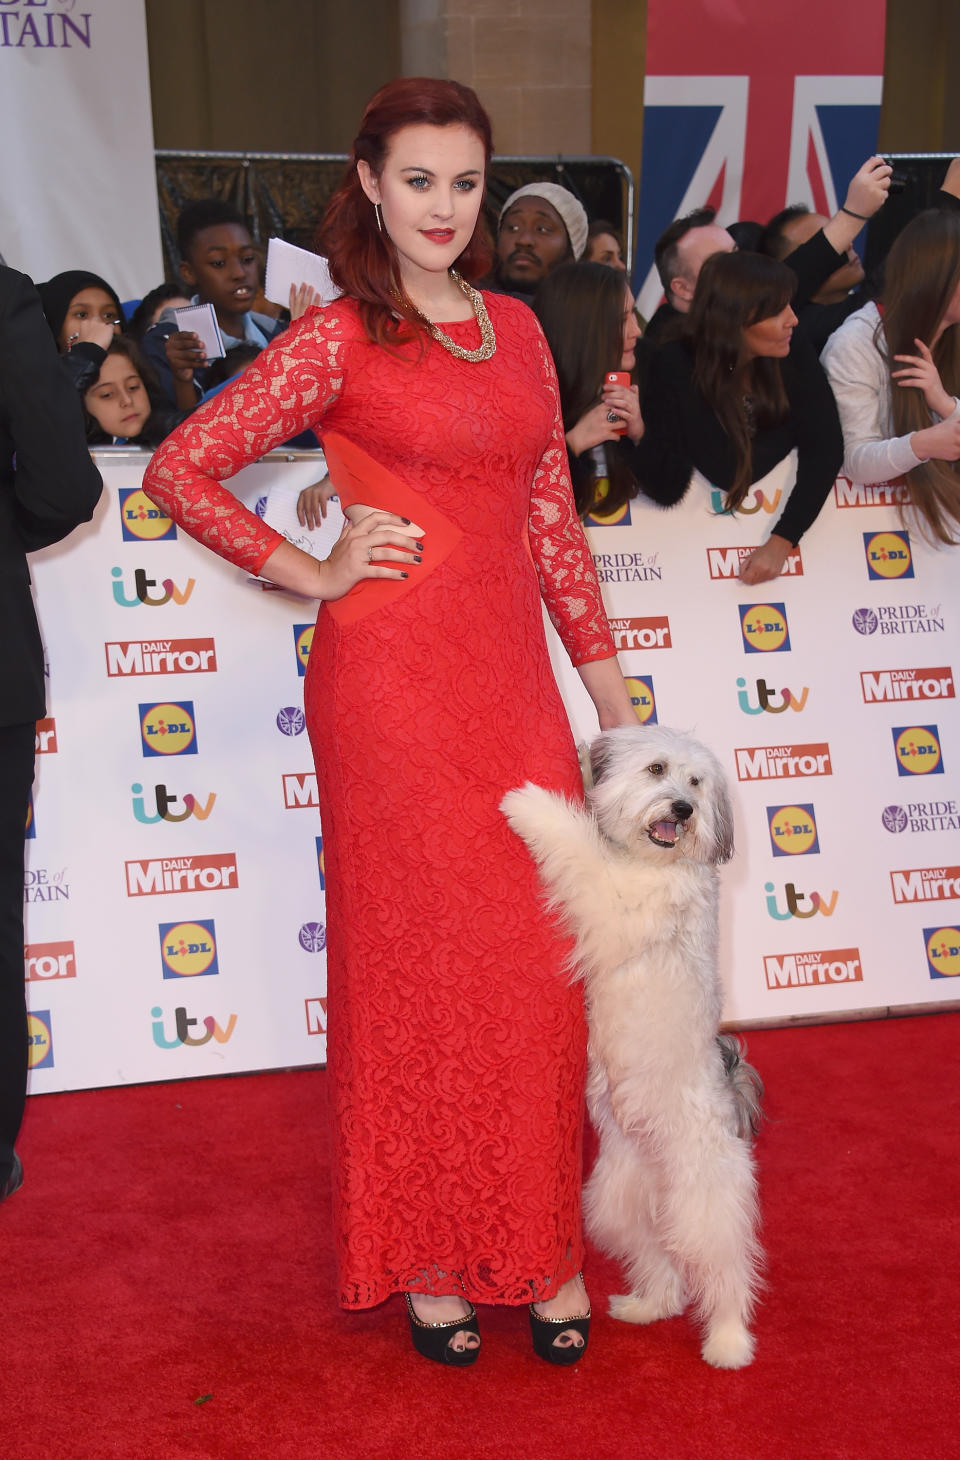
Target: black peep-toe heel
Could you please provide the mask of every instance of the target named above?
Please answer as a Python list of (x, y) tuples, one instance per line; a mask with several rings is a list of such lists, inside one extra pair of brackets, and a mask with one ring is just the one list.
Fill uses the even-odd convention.
[(475, 1308), (471, 1304), (469, 1313), (461, 1318), (443, 1322), (429, 1323), (420, 1319), (415, 1312), (410, 1294), (404, 1293), (410, 1324), (412, 1342), (419, 1353), (428, 1359), (456, 1367), (466, 1367), (476, 1362), (480, 1350), (478, 1346), (457, 1351), (449, 1345), (456, 1332), (464, 1331), (480, 1337)]
[[(534, 1351), (538, 1356), (555, 1365), (568, 1366), (577, 1362), (584, 1354), (588, 1345), (591, 1314), (589, 1308), (586, 1315), (562, 1318), (546, 1318), (536, 1312), (534, 1306), (530, 1304), (529, 1311), (531, 1334)], [(573, 1330), (583, 1338), (582, 1346), (571, 1344), (558, 1347), (555, 1343), (556, 1338), (566, 1330)]]

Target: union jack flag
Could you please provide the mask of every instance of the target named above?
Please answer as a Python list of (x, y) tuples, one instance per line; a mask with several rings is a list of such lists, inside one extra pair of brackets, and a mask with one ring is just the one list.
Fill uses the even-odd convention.
[(766, 0), (649, 0), (643, 160), (634, 280), (640, 311), (649, 318), (663, 294), (652, 263), (654, 242), (673, 219), (701, 206), (714, 205), (722, 225), (741, 219), (766, 220), (788, 203), (801, 202), (828, 216), (842, 203), (849, 178), (875, 149), (881, 99), (885, 11), (883, 0), (806, 0), (802, 7), (772, 4)]

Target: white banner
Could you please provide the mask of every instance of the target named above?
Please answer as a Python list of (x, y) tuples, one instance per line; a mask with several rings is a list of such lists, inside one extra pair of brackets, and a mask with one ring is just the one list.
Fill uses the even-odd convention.
[[(106, 490), (93, 523), (32, 560), (49, 665), (49, 719), (38, 726), (38, 776), (27, 843), (25, 968), (31, 1017), (31, 1090), (36, 1092), (323, 1062), (326, 1029), (323, 875), (315, 781), (302, 712), (302, 676), (315, 605), (259, 587), (177, 531), (141, 493), (142, 453), (98, 453)], [(712, 747), (727, 768), (734, 798), (738, 855), (722, 872), (722, 961), (727, 1018), (743, 1023), (947, 1002), (960, 990), (960, 731), (955, 687), (960, 615), (955, 605), (956, 552), (933, 551), (901, 528), (887, 488), (859, 488), (842, 480), (780, 580), (749, 590), (736, 577), (738, 562), (775, 522), (790, 481), (786, 466), (752, 490), (740, 515), (717, 515), (718, 497), (699, 481), (672, 511), (634, 502), (617, 523), (588, 530), (611, 620), (640, 716), (692, 731)], [(296, 488), (316, 479), (316, 461), (267, 461), (235, 478), (237, 493), (252, 505), (278, 472)], [(578, 739), (597, 733), (591, 706), (550, 631), (555, 665)]]
[(0, 196), (4, 201), (0, 224), (0, 257), (38, 282), (69, 269), (85, 269), (106, 278), (122, 299), (138, 298), (163, 279), (156, 188), (144, 4), (139, 0), (4, 0), (0, 4), (0, 132), (5, 140), (0, 156)]

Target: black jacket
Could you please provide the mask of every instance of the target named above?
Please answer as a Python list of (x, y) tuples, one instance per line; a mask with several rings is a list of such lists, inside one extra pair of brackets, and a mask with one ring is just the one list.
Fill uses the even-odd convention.
[(62, 539), (81, 522), (91, 518), (102, 489), (101, 478), (86, 449), (81, 405), (60, 359), (34, 287), (26, 276), (0, 265), (0, 725), (25, 724), (45, 714), (43, 651), (30, 589), (26, 553)]

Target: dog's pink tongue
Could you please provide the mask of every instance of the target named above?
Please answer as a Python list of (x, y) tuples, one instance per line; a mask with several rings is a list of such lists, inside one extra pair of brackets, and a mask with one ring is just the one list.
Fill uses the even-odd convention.
[(660, 821), (654, 824), (653, 829), (655, 836), (660, 840), (666, 842), (675, 842), (677, 838), (677, 823), (670, 821)]

